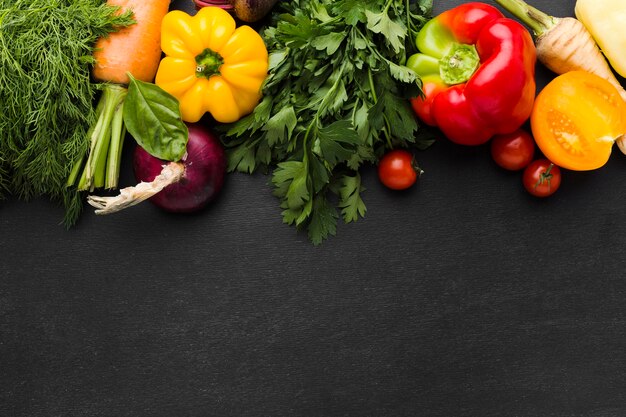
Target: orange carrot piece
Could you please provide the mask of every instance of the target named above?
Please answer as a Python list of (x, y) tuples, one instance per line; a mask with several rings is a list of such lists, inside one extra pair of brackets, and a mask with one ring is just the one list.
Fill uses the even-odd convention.
[(136, 23), (99, 40), (96, 44), (94, 55), (96, 62), (92, 71), (93, 76), (97, 81), (114, 83), (127, 85), (129, 81), (127, 74), (128, 71), (137, 79), (148, 82), (153, 82), (160, 61), (161, 53), (160, 41), (161, 31), (161, 22), (169, 8), (170, 0), (108, 0), (107, 4), (120, 7), (122, 11), (132, 10)]
[(128, 73), (132, 74), (135, 79), (147, 82), (153, 82), (161, 59), (161, 28), (162, 20), (169, 10), (170, 0), (108, 0), (106, 4), (119, 8), (120, 12), (132, 11), (135, 24), (123, 28), (96, 42), (94, 54), (95, 63), (92, 69), (93, 79), (104, 84), (100, 100), (97, 106), (98, 119), (90, 131), (89, 141), (90, 145), (87, 155), (76, 161), (67, 181), (68, 186), (77, 186), (77, 190), (84, 191), (104, 187), (110, 189), (117, 188), (122, 145), (126, 131), (123, 121), (124, 102), (130, 80)]

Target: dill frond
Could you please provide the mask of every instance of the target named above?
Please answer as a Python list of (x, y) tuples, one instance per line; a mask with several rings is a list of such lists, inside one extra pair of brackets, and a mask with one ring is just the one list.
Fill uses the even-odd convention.
[(105, 5), (103, 0), (0, 0), (0, 114), (0, 197), (9, 194), (25, 199), (46, 196), (64, 205), (66, 212), (65, 225), (75, 224), (81, 210), (82, 202), (78, 191), (66, 188), (66, 181), (74, 162), (85, 153), (88, 145), (87, 130), (95, 118), (94, 102), (99, 89), (90, 79), (93, 47), (97, 39), (134, 22), (130, 13), (118, 14), (116, 8)]

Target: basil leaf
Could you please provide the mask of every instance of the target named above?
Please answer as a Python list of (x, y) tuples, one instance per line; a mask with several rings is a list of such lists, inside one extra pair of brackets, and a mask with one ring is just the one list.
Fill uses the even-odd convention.
[(155, 84), (141, 81), (134, 78), (129, 73), (130, 81), (124, 106), (123, 117), (127, 130), (141, 147), (154, 157), (168, 161), (178, 161), (185, 155), (188, 138), (188, 130), (181, 118), (178, 100)]

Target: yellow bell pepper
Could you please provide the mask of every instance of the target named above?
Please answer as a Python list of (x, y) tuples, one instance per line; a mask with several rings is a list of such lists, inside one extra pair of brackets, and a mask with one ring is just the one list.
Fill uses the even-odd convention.
[(606, 80), (597, 75), (582, 71), (571, 71), (558, 76), (548, 83), (537, 96), (531, 116), (531, 127), (536, 143), (546, 158), (558, 166), (571, 170), (583, 171), (597, 169), (605, 165), (609, 159), (614, 143), (626, 134), (626, 103), (621, 98), (616, 88)]
[(193, 16), (178, 10), (170, 11), (162, 20), (161, 47), (166, 56), (161, 60), (154, 82), (179, 100), (182, 119), (187, 122), (196, 122), (208, 111), (217, 122), (228, 123), (233, 122), (250, 113), (261, 99), (261, 87), (267, 75), (268, 67), (268, 54), (267, 49), (260, 35), (251, 27), (244, 25), (237, 27), (234, 19), (229, 13), (218, 7), (204, 7)]
[(626, 1), (622, 0), (577, 0), (575, 7), (575, 15), (583, 24), (591, 34), (598, 45), (615, 71), (622, 76), (626, 78)]

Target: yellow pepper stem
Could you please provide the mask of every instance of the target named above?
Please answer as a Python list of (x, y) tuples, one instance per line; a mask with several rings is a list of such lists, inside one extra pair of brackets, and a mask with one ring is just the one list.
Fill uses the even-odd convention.
[(224, 61), (220, 54), (206, 47), (201, 53), (197, 55), (195, 59), (196, 63), (196, 77), (202, 77), (209, 78), (214, 75), (219, 75), (219, 70)]

